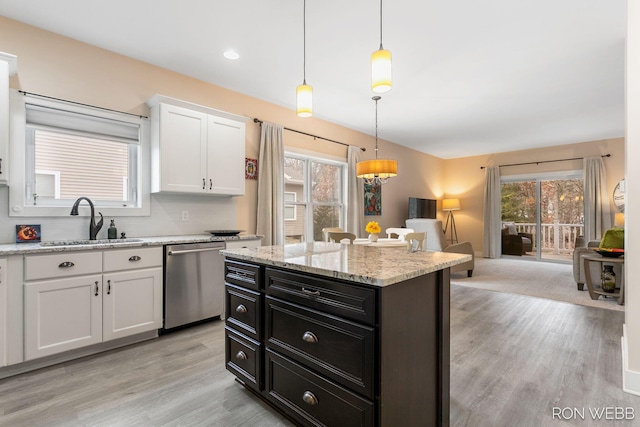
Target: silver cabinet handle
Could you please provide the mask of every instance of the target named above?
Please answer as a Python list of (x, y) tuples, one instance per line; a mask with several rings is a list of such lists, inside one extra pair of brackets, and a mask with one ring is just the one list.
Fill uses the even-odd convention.
[(58, 268), (70, 268), (74, 266), (75, 264), (72, 262), (67, 261), (60, 263), (58, 266)]
[(141, 257), (137, 255), (133, 255), (135, 256), (131, 256), (129, 259), (130, 262), (136, 262), (141, 260)]
[(236, 311), (236, 312), (241, 313), (247, 313), (247, 308), (243, 305), (241, 304), (237, 306)]
[(315, 395), (311, 392), (306, 390), (303, 394), (302, 398), (304, 402), (312, 406), (316, 405), (318, 404), (318, 400)]
[(108, 295), (112, 294), (111, 293), (111, 281), (109, 280), (106, 282), (108, 283), (107, 294)]
[(313, 333), (309, 331), (306, 331), (303, 335), (302, 337), (303, 341), (307, 342), (308, 343), (316, 343), (319, 341), (316, 335)]
[(313, 291), (303, 288), (302, 287), (302, 292), (307, 295), (312, 296), (320, 296), (320, 291), (316, 290), (317, 291)]
[(236, 358), (240, 360), (246, 360), (248, 359), (247, 355), (243, 351), (239, 351), (236, 355)]
[(212, 187), (212, 179), (210, 179), (210, 184), (209, 188), (211, 191)]
[(205, 190), (206, 188), (206, 181), (204, 177), (203, 180), (203, 184), (202, 189)]
[(96, 281), (95, 282), (95, 291), (94, 295), (97, 296), (99, 295), (99, 288), (98, 283), (100, 282)]

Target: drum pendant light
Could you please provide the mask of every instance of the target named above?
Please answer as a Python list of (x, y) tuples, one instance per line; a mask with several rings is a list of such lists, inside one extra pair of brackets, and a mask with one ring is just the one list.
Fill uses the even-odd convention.
[(311, 86), (306, 84), (306, 0), (304, 0), (303, 5), (303, 83), (297, 87), (296, 91), (297, 107), (297, 115), (300, 117), (308, 117), (312, 116), (312, 94), (313, 90)]
[(392, 89), (392, 75), (391, 52), (383, 48), (382, 37), (382, 0), (380, 0), (380, 49), (372, 53), (371, 58), (371, 63), (372, 91), (376, 93), (383, 93)]
[(378, 159), (378, 101), (382, 98), (379, 96), (375, 96), (371, 98), (375, 101), (376, 109), (375, 136), (375, 159), (358, 162), (356, 165), (356, 174), (358, 178), (363, 178), (366, 184), (373, 185), (380, 184), (384, 184), (388, 182), (388, 178), (393, 177), (397, 175), (397, 160), (382, 159)]

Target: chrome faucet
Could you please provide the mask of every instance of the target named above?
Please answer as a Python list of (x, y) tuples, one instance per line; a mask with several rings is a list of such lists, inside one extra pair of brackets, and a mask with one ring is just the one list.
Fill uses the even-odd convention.
[(86, 200), (90, 206), (90, 211), (91, 215), (89, 227), (89, 240), (96, 240), (97, 234), (103, 225), (103, 217), (100, 211), (97, 213), (101, 216), (100, 220), (96, 225), (95, 220), (95, 215), (94, 206), (92, 202), (89, 198), (82, 196), (84, 197), (79, 197), (74, 203), (70, 215), (74, 216), (78, 216), (78, 208), (79, 204), (82, 200)]

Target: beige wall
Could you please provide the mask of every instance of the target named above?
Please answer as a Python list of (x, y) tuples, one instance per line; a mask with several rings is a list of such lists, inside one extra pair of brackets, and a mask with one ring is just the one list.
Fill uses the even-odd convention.
[[(256, 117), (291, 128), (366, 148), (363, 159), (374, 157), (374, 137), (315, 118), (300, 119), (291, 110), (160, 68), (5, 18), (0, 17), (0, 51), (18, 55), (18, 74), (11, 79), (11, 88), (134, 113), (147, 114), (146, 100), (158, 93), (252, 118)], [(407, 201), (410, 196), (427, 198), (460, 197), (462, 209), (455, 214), (459, 239), (471, 241), (476, 252), (482, 252), (482, 240), (484, 173), (481, 166), (575, 157), (611, 153), (612, 157), (605, 160), (608, 172), (608, 185), (611, 193), (617, 181), (624, 176), (624, 143), (621, 138), (531, 150), (449, 160), (443, 160), (380, 139), (380, 156), (397, 159), (400, 174), (382, 187), (382, 216), (364, 218), (378, 221), (382, 228), (404, 225), (407, 213)], [(162, 205), (152, 214), (152, 220), (157, 218), (157, 210), (169, 212), (162, 220), (172, 222), (173, 232), (194, 232), (200, 229), (197, 216), (220, 207), (224, 203), (214, 198), (187, 195), (172, 197), (154, 196), (154, 203)], [(235, 210), (235, 227), (255, 233), (257, 196), (257, 181), (249, 179), (246, 183), (246, 196), (234, 198)], [(285, 132), (285, 145), (346, 158), (346, 147), (292, 132)], [(502, 174), (518, 174), (582, 168), (580, 161), (502, 168)], [(246, 157), (258, 158), (260, 127), (251, 121), (247, 123)], [(185, 205), (196, 211), (191, 216), (193, 229), (173, 218)], [(129, 224), (145, 227), (145, 234), (158, 232), (147, 225), (155, 221), (136, 222), (123, 217), (118, 221), (125, 230)], [(6, 197), (0, 200), (0, 217), (5, 220), (7, 210)], [(202, 221), (212, 228), (230, 224), (209, 224), (206, 218)], [(5, 235), (0, 233), (0, 241), (8, 240)], [(292, 94), (297, 83), (292, 81)], [(439, 217), (444, 220), (442, 211), (438, 211)]]
[[(478, 253), (482, 251), (483, 235), (483, 206), (485, 171), (480, 167), (560, 159), (580, 158), (588, 156), (611, 154), (611, 157), (603, 159), (607, 173), (607, 183), (608, 193), (612, 195), (614, 187), (624, 176), (625, 153), (624, 138), (618, 138), (537, 149), (509, 152), (447, 160), (444, 167), (443, 181), (445, 185), (444, 192), (445, 197), (460, 197), (461, 210), (455, 213), (456, 224), (459, 240), (470, 240), (474, 249)], [(582, 170), (582, 160), (561, 162), (545, 163), (535, 165), (500, 167), (501, 175), (514, 175), (576, 170)], [(611, 198), (612, 209), (615, 209)]]

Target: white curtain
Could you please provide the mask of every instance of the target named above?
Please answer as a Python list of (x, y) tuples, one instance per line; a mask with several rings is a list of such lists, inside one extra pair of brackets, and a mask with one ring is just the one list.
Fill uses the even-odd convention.
[(500, 172), (498, 166), (486, 167), (485, 178), (484, 205), (484, 224), (483, 247), (483, 257), (488, 258), (499, 258), (501, 255), (501, 193)]
[(284, 158), (283, 127), (272, 123), (262, 122), (261, 129), (260, 152), (258, 166), (258, 191), (257, 214), (257, 224), (256, 233), (263, 236), (263, 246), (284, 244)]
[(353, 233), (358, 237), (364, 230), (364, 186), (362, 181), (356, 177), (356, 164), (360, 161), (361, 147), (349, 146), (347, 159), (348, 167), (347, 190), (347, 209), (345, 231)]
[(583, 162), (584, 190), (584, 231), (585, 241), (601, 239), (603, 233), (611, 227), (611, 218), (605, 171), (604, 163), (601, 156), (594, 157), (584, 157)]

